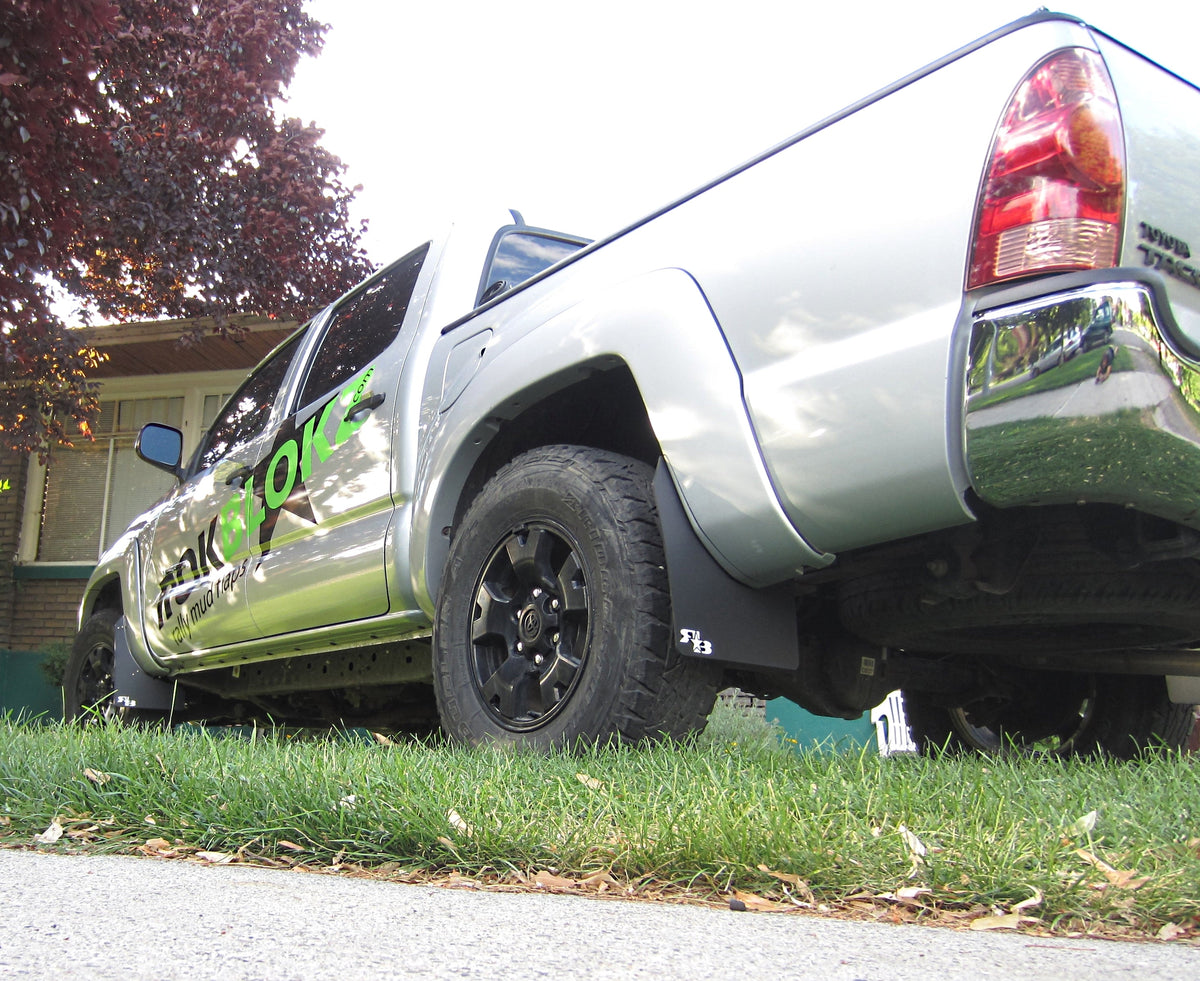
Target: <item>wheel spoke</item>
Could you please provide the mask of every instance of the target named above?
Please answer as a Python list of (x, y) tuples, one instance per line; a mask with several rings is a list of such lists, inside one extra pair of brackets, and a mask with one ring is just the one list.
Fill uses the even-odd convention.
[(571, 612), (586, 611), (588, 600), (582, 569), (576, 554), (572, 551), (568, 555), (558, 571), (553, 587), (559, 597), (563, 610)]
[(506, 659), (481, 687), (481, 692), (486, 702), (494, 707), (506, 718), (515, 720), (527, 715), (530, 690), (528, 664), (523, 657), (511, 657)]
[(515, 638), (515, 608), (512, 597), (504, 593), (495, 582), (486, 581), (481, 584), (476, 596), (475, 613), (472, 624), (472, 642), (479, 643), (486, 638), (493, 637), (502, 639), (506, 649), (510, 648)]
[(552, 558), (557, 538), (551, 532), (538, 528), (526, 528), (512, 535), (506, 544), (506, 552), (518, 582), (524, 587), (554, 588), (555, 579), (552, 563)]
[(541, 696), (543, 711), (548, 711), (560, 702), (570, 687), (579, 669), (579, 661), (566, 655), (559, 655), (553, 659), (552, 665), (541, 675), (538, 682)]

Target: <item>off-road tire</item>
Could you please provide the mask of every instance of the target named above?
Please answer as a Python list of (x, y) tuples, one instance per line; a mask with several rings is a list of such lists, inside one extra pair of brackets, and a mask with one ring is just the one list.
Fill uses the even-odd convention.
[(152, 726), (163, 724), (168, 717), (161, 711), (134, 709), (117, 705), (114, 696), (115, 626), (121, 615), (120, 611), (110, 608), (97, 610), (84, 624), (74, 641), (63, 676), (65, 720), (84, 724), (99, 723)]
[(63, 683), (66, 721), (87, 721), (115, 720), (119, 714), (113, 699), (115, 688), (113, 669), (115, 655), (114, 636), (116, 623), (120, 615), (118, 611), (111, 609), (102, 609), (90, 616), (74, 640), (64, 673)]
[[(1193, 706), (1170, 702), (1164, 679), (1156, 676), (1078, 675), (1048, 673), (1043, 682), (1065, 693), (1055, 717), (1038, 719), (1032, 731), (1018, 725), (976, 726), (970, 706), (941, 706), (921, 692), (904, 691), (904, 704), (911, 735), (922, 752), (961, 751), (989, 754), (1012, 751), (1060, 756), (1102, 755), (1118, 759), (1131, 759), (1148, 751), (1177, 750), (1186, 746), (1195, 722)], [(1005, 714), (1013, 721), (1030, 707), (1018, 705)]]
[(614, 740), (631, 743), (666, 738), (679, 739), (704, 728), (723, 674), (717, 666), (680, 657), (671, 643), (669, 590), (650, 467), (630, 458), (585, 447), (547, 446), (524, 453), (498, 472), (475, 498), (454, 535), (436, 615), (434, 634), (434, 682), (443, 729), (455, 741), (541, 750)]

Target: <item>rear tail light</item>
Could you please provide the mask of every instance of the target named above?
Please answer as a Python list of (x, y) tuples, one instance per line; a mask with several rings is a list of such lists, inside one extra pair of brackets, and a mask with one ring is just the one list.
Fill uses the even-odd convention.
[(1037, 272), (1110, 267), (1116, 264), (1125, 184), (1124, 140), (1113, 86), (1098, 54), (1085, 49), (1064, 49), (1041, 61), (1020, 84), (996, 133), (979, 202), (967, 286), (973, 288)]

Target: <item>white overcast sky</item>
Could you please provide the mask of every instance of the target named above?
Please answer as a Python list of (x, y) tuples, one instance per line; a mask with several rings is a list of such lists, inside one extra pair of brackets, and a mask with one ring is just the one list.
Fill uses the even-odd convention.
[[(348, 165), (347, 182), (362, 185), (354, 215), (369, 219), (368, 254), (379, 265), (399, 256), (454, 216), (516, 207), (530, 223), (595, 238), (628, 224), (858, 98), (1038, 7), (1037, 0), (862, 2), (658, 0), (506, 0), (310, 0), (305, 9), (329, 26), (324, 53), (301, 64), (283, 111), (326, 129), (324, 144)], [(1075, 0), (1053, 8), (1076, 14), (1191, 80), (1200, 83), (1200, 10), (1184, 0)], [(1002, 106), (982, 106), (979, 111), (998, 115)]]

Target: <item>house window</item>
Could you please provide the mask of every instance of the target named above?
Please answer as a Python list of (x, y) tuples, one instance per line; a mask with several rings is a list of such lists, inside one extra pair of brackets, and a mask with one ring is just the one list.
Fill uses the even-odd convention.
[(137, 434), (146, 422), (160, 422), (180, 428), (183, 422), (184, 397), (165, 397), (102, 401), (100, 417), (93, 428), (94, 442), (80, 442), (73, 448), (53, 447), (46, 466), (36, 558), (40, 562), (94, 562), (106, 547), (124, 531), (129, 522), (172, 487), (172, 477), (137, 460), (133, 447)]

